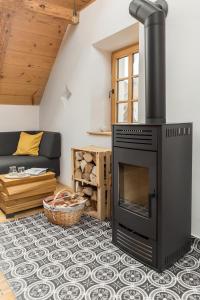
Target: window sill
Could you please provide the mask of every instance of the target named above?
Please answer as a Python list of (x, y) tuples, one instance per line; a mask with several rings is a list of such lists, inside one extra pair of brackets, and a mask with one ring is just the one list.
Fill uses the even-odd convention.
[(106, 132), (102, 131), (96, 131), (92, 132), (87, 132), (87, 134), (95, 136), (112, 136), (112, 132), (110, 131), (104, 131)]

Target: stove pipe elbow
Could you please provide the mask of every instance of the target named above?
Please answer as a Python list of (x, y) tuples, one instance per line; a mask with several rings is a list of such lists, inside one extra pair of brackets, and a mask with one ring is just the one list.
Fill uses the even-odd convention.
[(166, 1), (164, 0), (157, 0), (156, 2), (152, 2), (148, 0), (132, 0), (131, 4), (130, 2), (129, 11), (130, 15), (136, 19), (140, 22), (145, 25), (151, 25), (151, 24), (155, 18), (156, 21), (158, 15), (163, 15), (163, 17), (166, 17), (168, 12), (168, 6)]
[(157, 0), (156, 2), (152, 2), (148, 0), (132, 0), (129, 9), (130, 15), (136, 19), (144, 25), (145, 31), (145, 88), (146, 110), (146, 123), (162, 123), (166, 122), (166, 83), (165, 40), (165, 19), (167, 15), (168, 11), (168, 6), (166, 0)]

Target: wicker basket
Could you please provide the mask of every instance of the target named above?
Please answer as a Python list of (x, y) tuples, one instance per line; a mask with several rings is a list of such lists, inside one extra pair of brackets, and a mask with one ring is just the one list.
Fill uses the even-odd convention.
[[(51, 223), (62, 226), (63, 227), (67, 227), (75, 224), (79, 222), (84, 210), (85, 204), (87, 200), (77, 194), (74, 195), (70, 194), (67, 190), (63, 190), (58, 193), (55, 196), (46, 198), (43, 202), (44, 209), (44, 213), (45, 215)], [(66, 206), (59, 205), (61, 201), (66, 200), (72, 199), (72, 197), (76, 197), (80, 200), (77, 204), (73, 204), (69, 206), (65, 207)], [(49, 204), (49, 202), (52, 202), (53, 200), (53, 204)]]

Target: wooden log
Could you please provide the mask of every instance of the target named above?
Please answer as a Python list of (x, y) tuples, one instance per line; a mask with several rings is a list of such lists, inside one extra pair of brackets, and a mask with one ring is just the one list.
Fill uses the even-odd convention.
[(75, 160), (75, 169), (79, 169), (81, 165), (80, 162), (81, 161)]
[(93, 173), (96, 177), (97, 171), (97, 167), (95, 165), (92, 170), (92, 175)]
[(91, 201), (89, 200), (87, 200), (85, 204), (86, 207), (91, 207), (92, 205)]
[(96, 154), (93, 154), (93, 161), (95, 164), (96, 166)]
[(92, 196), (91, 195), (91, 200), (96, 201), (97, 201), (97, 191), (94, 190)]
[(94, 165), (95, 164), (90, 163), (86, 163), (88, 164), (85, 166), (85, 172), (87, 173), (91, 173), (93, 169)]
[(91, 187), (86, 187), (83, 189), (83, 193), (88, 196), (92, 196), (93, 192), (93, 188)]
[(79, 151), (75, 152), (76, 161), (77, 160), (83, 160), (83, 152), (82, 151)]
[(82, 178), (87, 181), (90, 181), (90, 173), (86, 173), (86, 172), (82, 174)]
[(92, 172), (90, 175), (90, 181), (94, 184), (96, 184), (97, 180), (96, 175), (95, 176)]
[(83, 156), (84, 160), (89, 163), (93, 161), (93, 157), (91, 153), (86, 152)]
[(87, 164), (88, 163), (84, 160), (83, 160), (80, 162), (80, 166), (83, 173), (85, 169), (85, 168)]
[(77, 182), (78, 184), (76, 189), (77, 193), (81, 193), (83, 191), (83, 187)]
[(80, 179), (82, 179), (82, 173), (80, 169), (76, 169), (78, 170), (75, 170), (75, 175), (74, 173), (75, 178)]

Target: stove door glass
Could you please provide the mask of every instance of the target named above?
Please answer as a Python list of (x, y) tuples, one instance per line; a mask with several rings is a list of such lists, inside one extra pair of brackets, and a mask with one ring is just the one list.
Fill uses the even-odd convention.
[(125, 164), (119, 163), (119, 196), (120, 206), (128, 210), (132, 211), (136, 214), (141, 215), (145, 217), (150, 217), (150, 206), (149, 199), (150, 187), (149, 170), (148, 168)]

